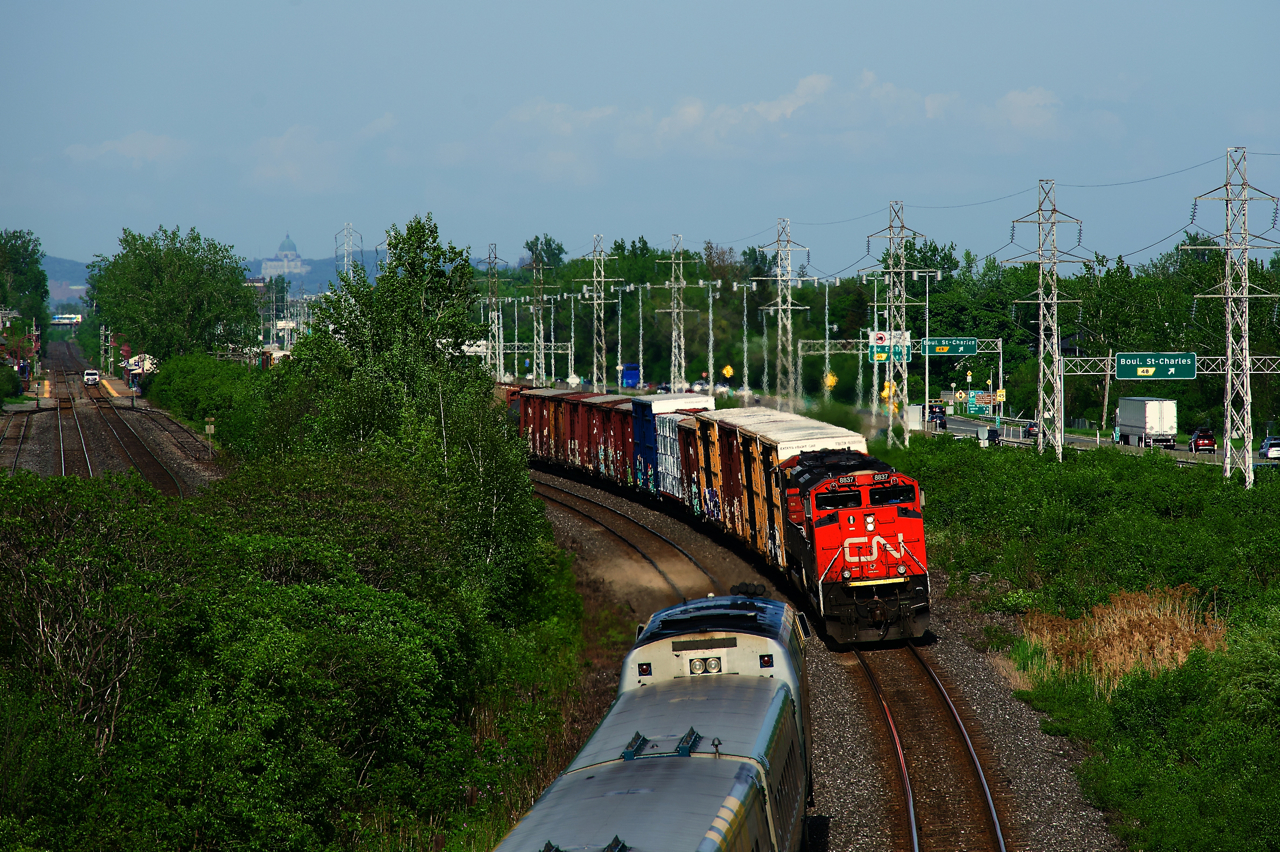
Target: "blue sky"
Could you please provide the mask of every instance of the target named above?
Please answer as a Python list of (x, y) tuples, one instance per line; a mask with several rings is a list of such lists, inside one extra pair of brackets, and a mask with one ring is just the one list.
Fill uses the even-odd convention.
[[(334, 3), (314, 0), (216, 3), (13, 3), (0, 36), (0, 73), (6, 81), (6, 132), (0, 135), (0, 227), (34, 229), (49, 254), (83, 260), (114, 250), (122, 227), (192, 226), (249, 257), (271, 256), (287, 230), (305, 257), (332, 256), (335, 232), (351, 221), (372, 249), (388, 225), (431, 211), (447, 237), (483, 256), (490, 241), (511, 261), (531, 234), (549, 232), (575, 254), (589, 252), (593, 233), (666, 244), (676, 232), (692, 247), (707, 239), (738, 247), (771, 240), (776, 219), (784, 215), (818, 271), (865, 264), (866, 236), (886, 226), (888, 201), (904, 200), (909, 227), (984, 255), (1008, 242), (1010, 220), (1034, 211), (1036, 180), (1055, 178), (1060, 209), (1084, 220), (1084, 246), (1108, 255), (1130, 254), (1186, 224), (1193, 197), (1223, 183), (1226, 147), (1248, 146), (1251, 182), (1280, 195), (1280, 152), (1276, 49), (1280, 4), (1179, 2), (973, 3)], [(1155, 181), (1114, 187), (1068, 187), (1138, 180), (1208, 162), (1205, 166)], [(1202, 204), (1199, 222), (1220, 228), (1221, 209)], [(1255, 232), (1271, 226), (1270, 205), (1251, 214)], [(979, 206), (939, 209), (1018, 194)]]

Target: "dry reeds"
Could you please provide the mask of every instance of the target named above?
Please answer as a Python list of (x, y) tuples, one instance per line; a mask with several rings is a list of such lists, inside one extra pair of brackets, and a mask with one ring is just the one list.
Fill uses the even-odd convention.
[(1091, 679), (1098, 694), (1108, 699), (1125, 674), (1139, 668), (1152, 673), (1180, 666), (1195, 647), (1216, 651), (1224, 647), (1224, 627), (1213, 615), (1201, 612), (1196, 603), (1197, 590), (1185, 584), (1176, 588), (1112, 594), (1109, 603), (1095, 606), (1088, 615), (1076, 620), (1035, 612), (1028, 613), (1021, 620), (1026, 642), (1042, 650), (1045, 656), (1045, 674), (1077, 674)]

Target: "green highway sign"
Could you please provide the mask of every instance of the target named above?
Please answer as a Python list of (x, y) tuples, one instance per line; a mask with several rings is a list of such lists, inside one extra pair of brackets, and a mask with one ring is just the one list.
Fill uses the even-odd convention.
[(922, 340), (923, 353), (930, 355), (970, 355), (977, 354), (977, 339), (969, 337), (929, 337)]
[(1172, 379), (1176, 380), (1195, 379), (1197, 374), (1196, 353), (1192, 352), (1168, 353), (1148, 353), (1117, 353), (1115, 357), (1115, 375), (1117, 379), (1136, 379), (1145, 380)]
[[(873, 363), (878, 362), (888, 362), (890, 358), (890, 345), (871, 345), (868, 354), (868, 360)], [(893, 361), (912, 361), (912, 353), (910, 344), (904, 345), (894, 345), (892, 355)]]

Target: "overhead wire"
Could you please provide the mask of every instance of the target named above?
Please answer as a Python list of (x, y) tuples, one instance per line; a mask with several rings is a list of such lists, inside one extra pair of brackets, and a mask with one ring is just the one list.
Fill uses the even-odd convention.
[(1179, 174), (1222, 160), (1220, 155), (1195, 165), (1151, 177), (1119, 182), (1095, 184), (1073, 184), (1061, 183), (1057, 185), (1073, 188), (1101, 188), (1130, 185), (1152, 181)]

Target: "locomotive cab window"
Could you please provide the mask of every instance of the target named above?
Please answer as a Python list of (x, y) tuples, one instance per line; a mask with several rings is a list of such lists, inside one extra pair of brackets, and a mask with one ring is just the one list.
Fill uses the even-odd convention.
[(860, 508), (862, 504), (862, 493), (860, 489), (846, 491), (836, 491), (815, 494), (815, 505), (817, 510), (828, 510), (854, 508)]
[(882, 506), (913, 502), (915, 498), (915, 487), (911, 485), (901, 485), (870, 489), (869, 502), (871, 506)]

